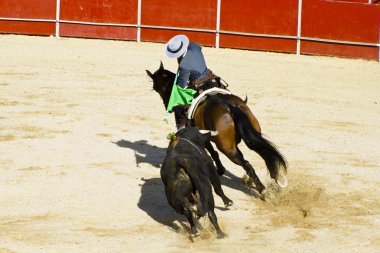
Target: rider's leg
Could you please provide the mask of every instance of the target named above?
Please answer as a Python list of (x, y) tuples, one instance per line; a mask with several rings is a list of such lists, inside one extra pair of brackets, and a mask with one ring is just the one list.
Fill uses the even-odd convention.
[(186, 121), (186, 108), (185, 108), (182, 106), (177, 106), (173, 108), (173, 109), (175, 116), (176, 125), (177, 129), (178, 130), (185, 127)]

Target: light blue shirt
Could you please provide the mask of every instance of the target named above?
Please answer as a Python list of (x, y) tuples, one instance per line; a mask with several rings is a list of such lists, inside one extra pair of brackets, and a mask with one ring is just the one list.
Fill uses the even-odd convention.
[(195, 81), (205, 72), (207, 68), (201, 47), (198, 43), (190, 42), (185, 55), (179, 65), (178, 70), (178, 75), (177, 84), (184, 88), (188, 85), (188, 81)]

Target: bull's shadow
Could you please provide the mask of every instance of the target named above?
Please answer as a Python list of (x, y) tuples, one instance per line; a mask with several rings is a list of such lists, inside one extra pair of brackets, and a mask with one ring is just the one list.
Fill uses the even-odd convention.
[[(153, 220), (166, 226), (177, 232), (183, 231), (184, 230), (189, 232), (189, 225), (185, 217), (175, 212), (168, 202), (166, 198), (164, 187), (161, 178), (148, 178), (150, 179), (141, 178), (143, 184), (140, 184), (141, 190), (141, 195), (137, 206), (153, 219)], [(222, 184), (228, 187), (239, 190), (256, 198), (259, 198), (259, 195), (249, 188), (243, 185), (242, 180), (234, 175), (227, 171), (226, 170), (226, 175), (222, 179)], [(222, 207), (216, 206), (214, 207), (222, 211), (226, 211), (229, 209)], [(214, 195), (214, 197), (219, 198), (219, 197)]]
[(138, 203), (138, 207), (145, 212), (154, 220), (162, 224), (167, 226), (176, 231), (180, 231), (182, 229), (173, 221), (178, 221), (182, 227), (187, 227), (185, 217), (176, 213), (172, 207), (168, 204), (164, 190), (164, 186), (162, 182), (161, 178), (154, 178), (146, 179), (142, 178), (143, 183), (140, 185), (141, 189), (141, 195)]
[[(122, 139), (114, 143), (120, 147), (132, 149), (135, 154), (136, 165), (138, 168), (141, 163), (147, 163), (159, 169), (165, 156), (167, 148), (161, 148), (154, 145), (150, 145), (147, 140), (140, 140), (132, 142), (127, 140)], [(260, 194), (255, 190), (251, 187), (248, 187), (244, 184), (242, 179), (229, 172), (227, 168), (225, 174), (221, 178), (221, 182), (224, 186), (243, 192), (256, 198), (260, 198)]]
[(127, 148), (134, 150), (135, 155), (136, 165), (138, 168), (141, 163), (147, 163), (157, 168), (159, 168), (166, 154), (166, 148), (161, 148), (154, 145), (150, 145), (147, 140), (141, 140), (132, 142), (127, 140), (122, 139), (114, 143), (120, 147)]
[[(161, 178), (148, 178), (150, 179), (141, 178), (142, 182), (139, 186), (141, 187), (141, 195), (137, 206), (146, 213), (154, 220), (176, 231), (182, 230), (174, 221), (178, 221), (182, 227), (186, 227), (186, 219), (181, 215), (177, 214), (167, 201), (163, 184)], [(142, 163), (147, 163), (159, 169), (166, 154), (166, 148), (161, 148), (150, 144), (145, 140), (140, 140), (132, 142), (127, 140), (122, 139), (114, 143), (120, 147), (134, 150), (137, 168)]]

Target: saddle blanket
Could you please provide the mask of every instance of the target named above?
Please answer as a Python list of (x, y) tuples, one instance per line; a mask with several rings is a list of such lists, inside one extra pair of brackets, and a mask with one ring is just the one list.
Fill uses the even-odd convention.
[(231, 92), (227, 90), (218, 88), (216, 87), (212, 87), (214, 88), (208, 89), (203, 92), (192, 101), (191, 105), (188, 110), (187, 117), (188, 119), (192, 119), (194, 116), (195, 111), (199, 104), (204, 101), (207, 97), (207, 95), (224, 94), (231, 94)]

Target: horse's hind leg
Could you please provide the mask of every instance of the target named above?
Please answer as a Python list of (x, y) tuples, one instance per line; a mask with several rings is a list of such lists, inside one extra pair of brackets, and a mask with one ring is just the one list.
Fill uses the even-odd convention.
[(248, 175), (253, 181), (255, 185), (257, 190), (261, 193), (265, 190), (265, 187), (260, 180), (255, 172), (254, 168), (252, 167), (248, 161), (244, 160), (242, 167), (243, 165), (243, 167), (246, 171)]
[(242, 166), (246, 172), (248, 176), (252, 179), (255, 185), (257, 190), (261, 193), (265, 190), (265, 187), (260, 180), (255, 172), (254, 168), (251, 165), (247, 160), (245, 160), (243, 155), (237, 146), (235, 149), (225, 152), (226, 156), (232, 161), (236, 164)]
[(226, 170), (224, 166), (222, 164), (220, 160), (219, 155), (215, 150), (212, 145), (210, 141), (209, 141), (207, 142), (206, 143), (206, 148), (210, 154), (216, 165), (217, 171), (219, 175), (223, 175), (224, 174)]

